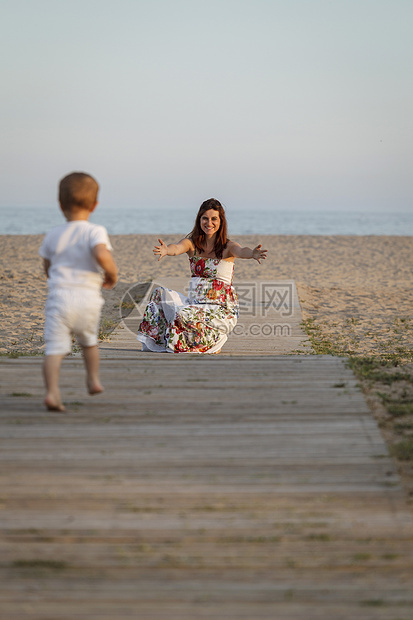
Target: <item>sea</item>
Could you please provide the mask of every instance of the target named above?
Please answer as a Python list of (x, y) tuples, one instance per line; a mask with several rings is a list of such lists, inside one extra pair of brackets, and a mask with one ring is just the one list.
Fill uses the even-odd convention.
[[(246, 210), (238, 209), (226, 209), (229, 235), (267, 234), (278, 235), (396, 235), (413, 236), (413, 213), (334, 212), (322, 211), (289, 211), (254, 208)], [(158, 235), (173, 234), (186, 235), (193, 227), (196, 211), (161, 208), (99, 207), (89, 220), (104, 225), (110, 234), (151, 234)], [(43, 234), (65, 220), (57, 207), (16, 207), (12, 208), (0, 207), (0, 234)]]

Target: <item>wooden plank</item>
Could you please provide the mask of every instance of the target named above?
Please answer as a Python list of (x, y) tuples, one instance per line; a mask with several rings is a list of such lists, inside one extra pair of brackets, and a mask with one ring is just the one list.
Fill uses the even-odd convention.
[(411, 515), (385, 443), (344, 360), (325, 356), (175, 356), (136, 354), (102, 360), (102, 377), (107, 392), (93, 399), (85, 394), (82, 360), (66, 358), (62, 373), (62, 395), (68, 406), (68, 414), (50, 414), (42, 408), (41, 359), (0, 359), (0, 430), (3, 445), (0, 454), (0, 618), (7, 620), (72, 620), (76, 618), (116, 620), (120, 618), (184, 620), (197, 618), (272, 619), (412, 619), (411, 582), (413, 555)]

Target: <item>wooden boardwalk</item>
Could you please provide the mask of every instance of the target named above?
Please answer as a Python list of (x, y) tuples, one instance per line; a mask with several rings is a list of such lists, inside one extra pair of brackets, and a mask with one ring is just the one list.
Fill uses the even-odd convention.
[(82, 360), (71, 358), (64, 361), (61, 384), (68, 414), (50, 414), (42, 408), (41, 359), (0, 359), (0, 535), (0, 620), (193, 620), (198, 619), (239, 620), (412, 620), (413, 616), (413, 550), (411, 517), (394, 467), (381, 436), (345, 360), (326, 356), (148, 356), (126, 354), (102, 360), (102, 376), (107, 392), (95, 398), (85, 395)]

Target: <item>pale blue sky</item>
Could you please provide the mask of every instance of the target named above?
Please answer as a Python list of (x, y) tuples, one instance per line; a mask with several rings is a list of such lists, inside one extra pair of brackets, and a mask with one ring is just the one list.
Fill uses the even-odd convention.
[(413, 0), (0, 0), (1, 101), (0, 106), (0, 206), (55, 205), (57, 180), (70, 171), (82, 169), (95, 175), (101, 185), (100, 201), (103, 206), (145, 206), (194, 208), (211, 195), (234, 207), (310, 210), (413, 211), (413, 163)]

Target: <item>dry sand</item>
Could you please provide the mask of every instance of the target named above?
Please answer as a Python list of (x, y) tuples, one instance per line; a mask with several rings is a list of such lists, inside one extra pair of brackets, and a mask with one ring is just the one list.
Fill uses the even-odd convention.
[[(235, 266), (236, 280), (250, 280), (258, 276), (269, 280), (292, 279), (296, 282), (304, 319), (314, 318), (314, 323), (339, 352), (363, 355), (378, 355), (411, 347), (413, 342), (413, 274), (413, 237), (375, 236), (261, 236), (233, 236), (237, 242), (253, 247), (260, 242), (268, 249), (268, 258), (261, 266), (254, 261), (238, 260)], [(43, 308), (47, 292), (47, 285), (38, 251), (42, 239), (42, 235), (2, 235), (0, 239), (1, 270), (0, 303), (1, 320), (0, 335), (0, 354), (14, 351), (31, 352), (42, 351)], [(152, 249), (157, 240), (156, 235), (120, 235), (111, 237), (115, 257), (120, 269), (120, 282), (114, 290), (105, 294), (107, 301), (104, 311), (106, 319), (115, 320), (118, 315), (117, 307), (125, 289), (135, 282), (169, 276), (189, 275), (187, 256), (166, 258), (159, 262), (153, 257)], [(178, 237), (164, 236), (165, 242), (177, 242)]]

